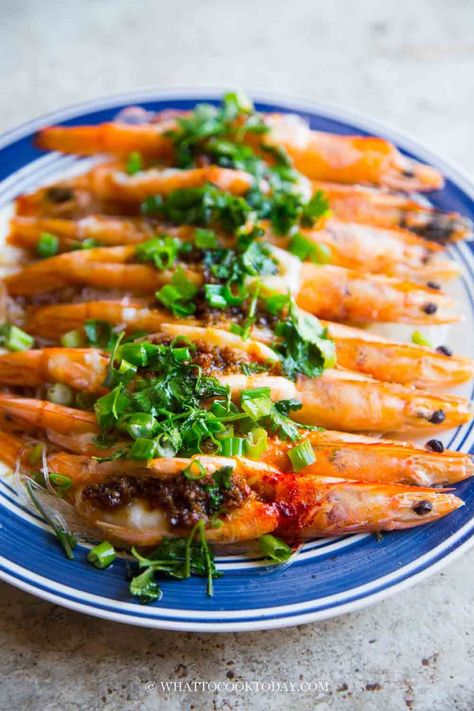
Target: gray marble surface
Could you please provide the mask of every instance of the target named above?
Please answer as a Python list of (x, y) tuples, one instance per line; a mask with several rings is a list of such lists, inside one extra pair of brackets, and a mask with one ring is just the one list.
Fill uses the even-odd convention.
[[(474, 169), (472, 118), (474, 110), (474, 4), (472, 0), (354, 1), (276, 0), (175, 0), (171, 2), (112, 0), (41, 0), (0, 0), (0, 129), (6, 129), (34, 116), (84, 99), (145, 86), (239, 86), (334, 102), (366, 113), (408, 131), (472, 173)], [(472, 662), (474, 646), (472, 551), (421, 585), (366, 610), (322, 623), (279, 631), (214, 637), (134, 629), (84, 617), (31, 597), (6, 585), (0, 585), (0, 707), (55, 709), (290, 709), (397, 709), (470, 711), (474, 706)], [(149, 693), (147, 682), (180, 681), (228, 681), (321, 682), (328, 690), (321, 693), (236, 693), (229, 691)]]

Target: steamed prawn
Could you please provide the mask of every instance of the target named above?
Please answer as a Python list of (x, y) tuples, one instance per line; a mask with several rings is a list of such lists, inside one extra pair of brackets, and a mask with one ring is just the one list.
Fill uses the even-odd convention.
[[(154, 545), (165, 537), (183, 536), (198, 519), (206, 521), (206, 538), (210, 541), (225, 544), (254, 539), (273, 531), (291, 540), (351, 533), (410, 528), (440, 518), (463, 504), (455, 495), (432, 489), (393, 484), (357, 482), (310, 475), (283, 474), (271, 467), (241, 458), (236, 460), (219, 457), (199, 457), (200, 465), (206, 472), (205, 477), (193, 482), (184, 478), (182, 472), (194, 460), (180, 459), (165, 459), (151, 460), (144, 465), (123, 461), (99, 463), (87, 457), (61, 452), (47, 456), (47, 465), (50, 471), (67, 473), (72, 485), (65, 494), (85, 523), (100, 529), (106, 537), (119, 544)], [(210, 502), (206, 494), (206, 486), (216, 480), (223, 468), (230, 472), (223, 495), (224, 509), (211, 515)], [(15, 448), (20, 442), (8, 437), (9, 451), (0, 455), (3, 461), (10, 465)]]
[[(471, 359), (454, 355), (449, 356), (428, 347), (407, 343), (399, 343), (367, 331), (324, 320), (321, 324), (328, 329), (329, 337), (335, 342), (337, 362), (339, 366), (385, 381), (416, 385), (421, 388), (433, 388), (448, 387), (472, 379), (474, 372), (474, 365)], [(129, 332), (142, 331), (150, 333), (159, 332), (162, 324), (171, 322), (170, 315), (165, 310), (156, 308), (147, 299), (126, 299), (122, 301), (102, 301), (56, 304), (32, 308), (28, 311), (26, 325), (27, 331), (52, 340), (58, 340), (65, 333), (72, 330), (81, 330), (86, 320), (101, 320), (120, 327)], [(254, 337), (270, 344), (275, 340), (270, 332), (257, 324), (252, 330)], [(231, 322), (223, 318), (215, 324), (228, 331)], [(184, 326), (193, 319), (176, 321)]]
[[(461, 397), (433, 394), (407, 386), (379, 381), (350, 371), (327, 368), (318, 379), (298, 375), (295, 383), (278, 373), (278, 361), (272, 349), (256, 341), (242, 341), (240, 337), (219, 329), (167, 324), (163, 324), (160, 332), (173, 338), (185, 337), (196, 345), (193, 356), (209, 375), (214, 375), (221, 384), (229, 387), (234, 399), (238, 400), (242, 391), (257, 388), (269, 388), (273, 400), (297, 399), (303, 405), (294, 417), (305, 424), (350, 431), (402, 432), (447, 429), (464, 423), (471, 418), (469, 403)], [(53, 374), (61, 382), (93, 392), (100, 392), (105, 378), (107, 360), (94, 350), (64, 348), (20, 353), (0, 356), (0, 382), (21, 385), (24, 377), (36, 385), (35, 377), (40, 382), (45, 373)], [(241, 371), (241, 364), (246, 361), (260, 364), (271, 363), (272, 372), (247, 375)], [(207, 344), (213, 349), (200, 358), (201, 344)]]
[[(417, 281), (427, 281), (437, 278), (451, 278), (458, 275), (459, 267), (452, 261), (437, 259), (440, 247), (406, 231), (382, 229), (345, 222), (330, 217), (320, 229), (300, 231), (306, 239), (317, 244), (324, 244), (330, 249), (332, 265), (361, 269), (368, 272), (391, 275), (408, 276)], [(76, 221), (53, 218), (16, 217), (12, 219), (9, 242), (17, 246), (35, 249), (43, 232), (51, 233), (58, 237), (61, 252), (76, 248), (86, 240), (92, 240), (105, 246), (114, 246), (139, 243), (159, 234), (169, 234), (185, 241), (192, 241), (195, 230), (187, 226), (176, 227), (140, 218), (124, 218), (101, 215), (91, 215)], [(289, 240), (276, 238), (268, 224), (263, 223), (266, 240), (280, 246), (287, 246)]]
[[(313, 314), (329, 320), (360, 322), (380, 321), (418, 323), (448, 323), (459, 319), (451, 310), (453, 303), (451, 298), (437, 289), (379, 275), (371, 275), (330, 265), (316, 265), (309, 262), (301, 263), (295, 258), (285, 257), (283, 250), (278, 250), (278, 267), (282, 273), (278, 278), (278, 285), (286, 291), (288, 286), (285, 270), (299, 272), (298, 285), (295, 289), (298, 305)], [(87, 285), (123, 289), (139, 294), (154, 293), (161, 286), (171, 281), (173, 274), (171, 270), (159, 271), (147, 264), (135, 263), (136, 248), (133, 244), (119, 247), (102, 247), (62, 254), (28, 265), (5, 279), (5, 284), (11, 296), (29, 296), (59, 289), (67, 285)], [(203, 281), (202, 270), (188, 267), (185, 263), (184, 268), (188, 280), (199, 286)], [(261, 279), (273, 289), (276, 285), (276, 277), (265, 277)]]
[(473, 226), (469, 219), (455, 212), (446, 212), (426, 204), (420, 200), (398, 193), (357, 185), (348, 185), (318, 181), (313, 181), (313, 190), (323, 190), (329, 202), (333, 213), (336, 217), (349, 222), (356, 222), (383, 228), (408, 230), (436, 243), (442, 244), (463, 239), (472, 234)]
[[(411, 192), (440, 189), (443, 185), (443, 179), (438, 171), (405, 156), (390, 142), (379, 137), (345, 136), (310, 130), (305, 122), (298, 117), (275, 114), (265, 114), (264, 120), (269, 130), (263, 137), (263, 144), (283, 146), (294, 161), (295, 168), (311, 179), (347, 183), (368, 183)], [(46, 128), (39, 133), (37, 141), (40, 148), (84, 155), (106, 152), (124, 156), (135, 150), (148, 158), (173, 159), (173, 143), (167, 132), (177, 124), (172, 120), (164, 123), (133, 125), (114, 123), (106, 123), (96, 126), (64, 127), (58, 126)]]
[[(302, 468), (301, 473), (316, 474), (359, 481), (381, 481), (425, 486), (456, 483), (474, 475), (474, 464), (470, 455), (449, 451), (438, 452), (401, 441), (382, 440), (358, 434), (351, 434), (325, 430), (301, 430), (301, 436), (310, 442), (316, 461)], [(125, 444), (122, 440), (109, 447), (97, 447), (96, 440), (99, 430), (94, 413), (78, 411), (74, 408), (29, 398), (21, 398), (10, 395), (0, 395), (0, 420), (7, 418), (3, 425), (11, 432), (24, 432), (25, 427), (32, 432), (44, 432), (51, 443), (75, 453), (101, 457), (107, 456)], [(292, 466), (288, 454), (293, 444), (271, 435), (267, 449), (259, 459), (266, 464), (286, 472), (291, 471)], [(7, 464), (14, 468), (15, 459), (12, 448), (7, 442), (15, 435), (3, 433), (1, 456), (8, 456)]]

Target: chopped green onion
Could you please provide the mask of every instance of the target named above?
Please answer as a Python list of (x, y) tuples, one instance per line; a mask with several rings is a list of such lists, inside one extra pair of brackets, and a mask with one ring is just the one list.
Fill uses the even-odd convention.
[(167, 235), (154, 237), (136, 246), (136, 256), (139, 261), (146, 262), (152, 261), (158, 270), (164, 270), (173, 267), (177, 259), (181, 244), (180, 240)]
[(308, 239), (302, 234), (298, 232), (291, 239), (288, 246), (288, 251), (303, 261), (307, 260), (313, 252), (314, 248), (313, 242)]
[(292, 549), (285, 543), (276, 537), (270, 534), (266, 534), (259, 539), (259, 544), (264, 556), (278, 563), (286, 562), (292, 556)]
[(37, 464), (42, 459), (43, 453), (45, 449), (45, 445), (42, 443), (38, 443), (31, 449), (28, 455), (28, 463), (33, 466)]
[(251, 390), (244, 390), (241, 394), (241, 406), (245, 413), (249, 415), (254, 420), (258, 420), (263, 417), (270, 415), (273, 409), (273, 404), (270, 395), (270, 388), (259, 388)]
[(77, 251), (93, 249), (101, 247), (103, 245), (99, 241), (93, 238), (87, 238), (73, 245), (71, 248), (72, 251)]
[(87, 556), (87, 560), (99, 569), (104, 569), (111, 565), (116, 558), (116, 553), (114, 547), (107, 541), (103, 541), (90, 550)]
[(309, 440), (305, 440), (293, 448), (287, 451), (294, 471), (298, 471), (303, 468), (315, 462), (316, 459), (313, 448)]
[(246, 298), (248, 298), (249, 294), (247, 287), (243, 283), (238, 285), (238, 292), (236, 293), (232, 290), (232, 286), (230, 283), (225, 285), (223, 291), (223, 295), (228, 306), (236, 306), (241, 305)]
[(309, 260), (316, 263), (323, 264), (331, 262), (332, 258), (332, 254), (330, 248), (326, 245), (309, 239), (302, 234), (298, 232), (291, 239), (288, 248), (289, 251), (303, 261)]
[(431, 341), (422, 334), (419, 330), (415, 330), (412, 334), (411, 339), (414, 344), (423, 346), (432, 347), (432, 345)]
[(196, 227), (194, 241), (196, 247), (200, 249), (214, 249), (218, 247), (218, 242), (216, 234), (214, 230), (197, 228)]
[(36, 245), (36, 249), (38, 256), (44, 258), (48, 258), (53, 256), (57, 254), (59, 250), (59, 239), (56, 235), (46, 232), (42, 232), (40, 236)]
[(283, 309), (291, 303), (291, 297), (286, 294), (274, 294), (266, 299), (265, 304), (268, 311), (273, 315), (280, 314)]
[(264, 397), (269, 397), (271, 393), (271, 389), (268, 387), (259, 387), (261, 388), (246, 389), (241, 392), (241, 400), (254, 399)]
[(78, 245), (73, 248), (76, 250), (86, 250), (98, 248), (102, 246), (102, 244), (97, 240), (93, 238), (87, 238), (83, 240), (78, 244)]
[(244, 438), (238, 437), (227, 437), (221, 440), (220, 445), (219, 454), (230, 457), (237, 456), (241, 456), (244, 451), (244, 446), (245, 442)]
[(213, 308), (225, 309), (228, 305), (227, 301), (224, 295), (224, 291), (225, 287), (221, 285), (215, 284), (205, 284), (204, 289), (205, 297), (209, 305)]
[(185, 347), (180, 347), (178, 348), (173, 348), (172, 353), (174, 358), (177, 362), (182, 363), (190, 360), (191, 356), (191, 352), (189, 348)]
[(228, 401), (214, 401), (211, 406), (211, 412), (218, 417), (224, 417), (228, 415), (231, 411), (227, 402)]
[(265, 452), (268, 447), (268, 438), (267, 431), (262, 428), (255, 428), (249, 432), (245, 444), (245, 452), (246, 456), (252, 459), (257, 459)]
[(128, 175), (134, 175), (142, 170), (143, 166), (143, 162), (141, 154), (136, 151), (132, 151), (128, 156), (126, 164), (126, 171)]
[(125, 383), (130, 382), (137, 372), (137, 366), (124, 359), (121, 360), (118, 369), (113, 365), (114, 361), (114, 357), (111, 357), (109, 365), (109, 370), (106, 378), (104, 382), (104, 387), (112, 387), (120, 382)]
[(207, 475), (207, 471), (199, 459), (195, 459), (184, 469), (182, 473), (186, 479), (193, 480), (198, 480), (203, 478)]
[(74, 395), (72, 389), (68, 385), (61, 383), (55, 383), (48, 387), (46, 393), (46, 399), (55, 404), (61, 405), (68, 406), (72, 404), (74, 400)]
[(127, 361), (138, 367), (145, 367), (149, 365), (153, 359), (159, 352), (159, 346), (146, 342), (141, 343), (136, 343), (124, 344), (121, 348), (121, 356)]
[(249, 114), (254, 111), (254, 106), (252, 100), (241, 90), (234, 92), (228, 92), (223, 99), (224, 106), (228, 110), (232, 108), (236, 113), (244, 113)]
[(329, 246), (322, 243), (315, 243), (314, 246), (313, 252), (311, 257), (311, 261), (318, 264), (328, 264), (332, 262), (333, 257), (331, 249)]
[(3, 345), (7, 349), (11, 351), (24, 351), (30, 349), (34, 343), (34, 339), (32, 336), (16, 326), (8, 323), (0, 327), (0, 345)]
[(82, 333), (78, 330), (72, 330), (63, 334), (60, 339), (61, 345), (67, 348), (79, 348), (83, 343), (83, 337)]
[(188, 316), (195, 311), (196, 305), (191, 301), (200, 289), (189, 280), (183, 268), (179, 267), (173, 275), (171, 283), (164, 286), (156, 293), (156, 298), (177, 317)]
[(129, 456), (130, 459), (143, 460), (147, 460), (152, 459), (156, 456), (158, 447), (157, 443), (154, 440), (146, 438), (137, 438), (130, 449)]
[(57, 488), (59, 494), (63, 494), (71, 488), (72, 484), (72, 479), (68, 476), (58, 473), (50, 472), (49, 477), (50, 482)]
[(118, 429), (125, 431), (135, 440), (143, 438), (147, 439), (157, 434), (159, 427), (157, 420), (151, 414), (143, 413), (137, 413), (135, 414), (127, 415), (118, 422), (117, 425)]

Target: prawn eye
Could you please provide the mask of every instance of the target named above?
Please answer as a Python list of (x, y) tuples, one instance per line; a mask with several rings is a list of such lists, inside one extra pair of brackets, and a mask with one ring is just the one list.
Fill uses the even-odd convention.
[(433, 440), (430, 440), (426, 443), (425, 448), (429, 451), (440, 453), (444, 453), (444, 447), (443, 443), (439, 440), (435, 439), (431, 439)]
[(437, 352), (447, 356), (449, 357), (453, 355), (453, 351), (448, 347), (444, 345), (439, 345), (436, 349)]
[(431, 315), (436, 313), (438, 309), (438, 305), (432, 302), (427, 302), (422, 308), (422, 309), (427, 315)]
[(426, 500), (422, 500), (413, 505), (412, 509), (414, 513), (420, 516), (426, 515), (433, 510), (433, 506), (431, 502)]
[(441, 409), (434, 411), (428, 419), (433, 424), (441, 424), (446, 418), (445, 412)]
[(51, 202), (58, 203), (66, 202), (74, 198), (74, 192), (70, 188), (60, 187), (51, 187), (47, 192), (47, 197)]

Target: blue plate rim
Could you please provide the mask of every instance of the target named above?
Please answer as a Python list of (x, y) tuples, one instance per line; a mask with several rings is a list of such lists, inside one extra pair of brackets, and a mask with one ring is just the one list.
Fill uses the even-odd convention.
[[(25, 591), (58, 605), (103, 619), (140, 626), (181, 631), (211, 632), (252, 631), (285, 627), (321, 620), (355, 611), (384, 599), (427, 578), (458, 557), (474, 544), (474, 521), (472, 519), (428, 553), (416, 559), (402, 569), (415, 568), (414, 572), (401, 579), (349, 602), (306, 613), (296, 612), (266, 619), (263, 613), (261, 620), (255, 608), (255, 619), (247, 621), (223, 621), (215, 619), (211, 622), (202, 622), (154, 617), (146, 617), (145, 608), (141, 608), (144, 615), (115, 612), (97, 605), (88, 604), (50, 589), (46, 585), (32, 584), (28, 579), (32, 572), (4, 558), (0, 560), (0, 578)], [(394, 128), (386, 123), (335, 104), (288, 96), (273, 92), (249, 91), (249, 95), (257, 102), (267, 102), (277, 104), (283, 111), (308, 112), (324, 118), (350, 123), (361, 130), (383, 136), (393, 141), (404, 150), (415, 153), (421, 159), (439, 168), (470, 200), (474, 202), (474, 185), (466, 172), (442, 158), (425, 145), (405, 132)], [(111, 108), (118, 104), (131, 104), (155, 100), (160, 101), (218, 99), (226, 89), (214, 87), (203, 87), (149, 88), (107, 96), (78, 103), (33, 119), (3, 133), (0, 137), (0, 150), (52, 123), (58, 123), (75, 118), (89, 111)], [(372, 588), (383, 582), (381, 578), (371, 583)], [(277, 608), (266, 608), (274, 613)]]

